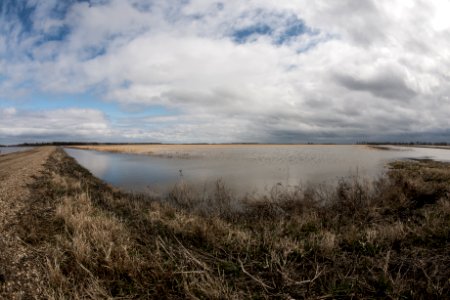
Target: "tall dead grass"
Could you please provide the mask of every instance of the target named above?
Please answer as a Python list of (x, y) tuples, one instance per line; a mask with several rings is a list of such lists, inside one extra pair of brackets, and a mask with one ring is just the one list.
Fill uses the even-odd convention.
[(200, 195), (181, 181), (165, 199), (155, 199), (142, 195), (124, 194), (105, 185), (59, 150), (47, 163), (48, 172), (35, 184), (35, 200), (44, 199), (53, 205), (53, 214), (47, 216), (51, 221), (46, 228), (35, 228), (40, 232), (40, 239), (34, 242), (42, 257), (42, 266), (46, 273), (48, 286), (42, 298), (61, 299), (185, 299), (260, 299), (337, 298), (341, 297), (370, 298), (441, 298), (450, 295), (450, 245), (450, 205), (449, 194), (450, 172), (447, 164), (428, 162), (404, 162), (393, 164), (388, 176), (372, 183), (357, 178), (340, 182), (336, 188), (310, 187), (289, 190), (277, 185), (267, 197), (238, 199), (219, 180), (213, 194)]

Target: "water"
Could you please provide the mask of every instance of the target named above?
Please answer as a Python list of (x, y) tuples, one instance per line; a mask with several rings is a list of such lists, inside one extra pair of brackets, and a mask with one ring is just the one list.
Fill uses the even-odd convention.
[(0, 147), (0, 155), (7, 154), (15, 152), (24, 151), (30, 149), (29, 147)]
[(67, 153), (92, 172), (96, 176), (113, 185), (128, 191), (163, 193), (181, 179), (193, 185), (205, 188), (220, 179), (229, 187), (238, 193), (267, 193), (274, 185), (293, 186), (308, 183), (332, 183), (341, 178), (357, 175), (367, 178), (375, 178), (383, 173), (388, 162), (400, 159), (411, 158), (427, 158), (446, 161), (450, 161), (450, 150), (443, 149), (394, 147), (390, 151), (376, 150), (368, 147), (344, 145), (334, 146), (275, 146), (247, 146), (216, 148), (195, 150), (170, 152), (157, 156), (101, 152), (89, 150), (66, 149)]

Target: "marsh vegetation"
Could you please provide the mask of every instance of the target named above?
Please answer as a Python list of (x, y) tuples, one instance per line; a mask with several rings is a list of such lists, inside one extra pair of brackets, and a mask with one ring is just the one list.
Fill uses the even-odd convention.
[(269, 195), (259, 198), (237, 198), (221, 181), (217, 182), (215, 192), (205, 195), (196, 193), (183, 180), (177, 183), (167, 197), (160, 198), (124, 193), (109, 186), (94, 177), (61, 150), (56, 150), (45, 164), (45, 173), (30, 186), (34, 192), (20, 225), (20, 238), (34, 250), (44, 278), (45, 289), (40, 297), (51, 299), (119, 298), (124, 299), (166, 298), (221, 299), (290, 299), (308, 298), (323, 299), (344, 297), (365, 298), (441, 298), (450, 295), (450, 198), (450, 164), (431, 161), (404, 161), (391, 164), (386, 176), (373, 182), (357, 178), (342, 181), (334, 188), (316, 186), (287, 190), (281, 185), (275, 186)]

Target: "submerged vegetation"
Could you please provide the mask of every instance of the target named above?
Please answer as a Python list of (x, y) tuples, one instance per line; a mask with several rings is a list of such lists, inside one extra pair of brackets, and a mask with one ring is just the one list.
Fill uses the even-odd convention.
[(125, 299), (157, 298), (232, 299), (287, 299), (310, 298), (323, 299), (344, 297), (367, 298), (441, 298), (450, 295), (450, 164), (431, 161), (404, 161), (393, 163), (387, 175), (374, 182), (367, 182), (360, 178), (342, 181), (334, 188), (317, 186), (288, 190), (281, 185), (275, 186), (267, 197), (236, 199), (223, 183), (218, 180), (214, 193), (199, 194), (180, 181), (164, 199), (126, 194), (114, 189), (95, 178), (61, 150), (56, 150), (46, 163), (46, 170), (31, 187), (34, 193), (23, 219), (19, 220), (21, 227), (20, 238), (36, 251), (46, 286), (41, 298), (56, 299), (116, 298)]

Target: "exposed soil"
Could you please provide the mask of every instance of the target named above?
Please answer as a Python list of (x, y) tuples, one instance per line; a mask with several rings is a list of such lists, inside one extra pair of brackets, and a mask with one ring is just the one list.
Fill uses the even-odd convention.
[(21, 240), (19, 232), (23, 229), (20, 222), (27, 219), (26, 213), (28, 204), (26, 199), (29, 199), (32, 192), (29, 187), (44, 169), (43, 165), (51, 154), (55, 149), (54, 147), (42, 147), (23, 152), (14, 153), (0, 156), (0, 276), (0, 298), (9, 299), (24, 299), (33, 298), (41, 292), (42, 282), (42, 276), (38, 265), (39, 261), (36, 257), (36, 253), (32, 249), (31, 245)]

